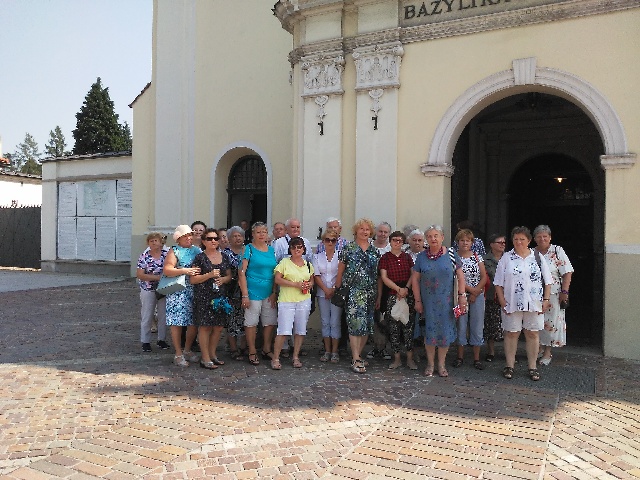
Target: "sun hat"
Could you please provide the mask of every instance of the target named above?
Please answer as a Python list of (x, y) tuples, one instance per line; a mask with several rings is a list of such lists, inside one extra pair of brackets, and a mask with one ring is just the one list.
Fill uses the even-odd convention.
[(188, 225), (179, 225), (175, 230), (173, 234), (173, 240), (177, 242), (179, 238), (185, 235), (189, 234), (193, 234), (193, 232), (190, 226)]

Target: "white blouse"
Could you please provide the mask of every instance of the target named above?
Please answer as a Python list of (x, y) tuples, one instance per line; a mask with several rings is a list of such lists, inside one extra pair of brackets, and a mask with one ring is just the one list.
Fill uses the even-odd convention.
[[(333, 288), (337, 279), (339, 260), (337, 251), (335, 251), (330, 263), (327, 259), (326, 252), (323, 252), (313, 255), (312, 265), (316, 276), (320, 276), (324, 284), (328, 288)], [(325, 294), (323, 290), (317, 287), (316, 296), (320, 298), (324, 298)]]
[(505, 313), (512, 313), (518, 311), (542, 312), (543, 278), (545, 285), (551, 285), (553, 281), (547, 261), (540, 255), (541, 263), (539, 268), (534, 254), (534, 250), (529, 248), (530, 254), (525, 258), (520, 257), (513, 249), (503, 255), (498, 264), (494, 280), (494, 285), (503, 287), (506, 304)]

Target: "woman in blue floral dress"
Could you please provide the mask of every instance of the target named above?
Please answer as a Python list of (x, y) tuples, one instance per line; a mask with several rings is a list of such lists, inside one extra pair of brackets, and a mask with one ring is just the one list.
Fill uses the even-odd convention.
[(369, 335), (373, 334), (374, 313), (377, 294), (377, 269), (380, 255), (375, 247), (370, 243), (370, 239), (374, 232), (374, 223), (368, 219), (359, 219), (353, 227), (354, 241), (339, 252), (338, 276), (336, 282), (336, 289), (343, 284), (349, 287), (349, 295), (345, 309), (352, 355), (351, 369), (358, 374), (366, 372), (365, 364), (361, 354)]
[[(200, 268), (192, 267), (195, 257), (203, 250), (192, 245), (193, 232), (188, 225), (179, 225), (172, 236), (177, 244), (170, 249), (165, 260), (163, 272), (165, 276), (176, 277), (184, 274), (187, 278), (187, 288), (166, 296), (166, 325), (170, 326), (172, 342), (176, 351), (173, 364), (183, 367), (189, 366), (189, 361), (196, 361), (200, 358), (190, 351), (198, 330), (193, 321), (193, 288), (188, 281), (190, 277), (200, 273)], [(184, 353), (181, 348), (182, 326), (188, 326)]]
[[(415, 302), (415, 309), (425, 317), (425, 346), (428, 363), (425, 372), (425, 376), (432, 376), (434, 371), (436, 347), (438, 348), (438, 372), (441, 377), (447, 377), (448, 373), (445, 366), (446, 355), (450, 344), (457, 339), (456, 319), (453, 312), (454, 305), (459, 305), (465, 311), (467, 306), (464, 277), (461, 260), (453, 250), (443, 247), (444, 235), (442, 227), (438, 225), (431, 225), (425, 232), (425, 237), (429, 247), (417, 255), (411, 279)], [(454, 299), (454, 275), (458, 284), (458, 299)]]

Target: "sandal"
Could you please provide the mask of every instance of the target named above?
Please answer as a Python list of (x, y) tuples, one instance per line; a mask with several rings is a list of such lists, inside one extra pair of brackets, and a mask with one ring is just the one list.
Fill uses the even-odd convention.
[(339, 354), (337, 353), (332, 353), (331, 355), (330, 362), (333, 363), (338, 363), (339, 361)]
[(503, 377), (507, 379), (511, 379), (513, 378), (514, 368), (512, 367), (504, 367), (503, 371), (502, 372)]
[(248, 360), (250, 364), (256, 366), (260, 364), (260, 362), (258, 358), (257, 353), (253, 353), (248, 355)]
[(463, 365), (464, 361), (463, 358), (458, 358), (454, 361), (453, 366), (454, 368), (458, 368)]
[(224, 361), (220, 360), (216, 357), (215, 357), (210, 360), (215, 364), (215, 365), (220, 366), (224, 365), (225, 363)]
[(483, 370), (484, 368), (484, 367), (483, 363), (479, 360), (474, 360), (473, 365), (475, 369), (479, 370)]
[(331, 358), (331, 353), (329, 352), (324, 352), (324, 354), (320, 357), (320, 361), (323, 362), (328, 362)]
[(273, 353), (272, 351), (266, 352), (263, 349), (261, 352), (262, 359), (266, 360), (270, 360), (273, 359)]
[(529, 369), (528, 372), (529, 376), (532, 381), (536, 381), (540, 380), (540, 375), (537, 369)]
[(274, 370), (281, 370), (281, 364), (279, 360), (280, 359), (272, 359), (271, 362), (271, 368)]
[(443, 368), (439, 368), (439, 376), (445, 378), (449, 376), (448, 372), (445, 367), (441, 367)]
[(487, 354), (485, 357), (485, 361), (490, 363), (491, 361), (492, 363), (495, 357), (493, 354)]
[(424, 375), (427, 377), (433, 377), (434, 369), (434, 365), (428, 365), (425, 370)]
[(351, 365), (352, 370), (356, 373), (366, 373), (366, 368), (363, 361), (360, 359), (356, 360), (352, 360)]
[(202, 369), (203, 368), (213, 370), (218, 368), (218, 366), (212, 361), (205, 362), (201, 361), (199, 362)]
[(292, 360), (292, 364), (294, 368), (300, 368), (303, 366), (299, 359), (300, 358), (293, 358)]

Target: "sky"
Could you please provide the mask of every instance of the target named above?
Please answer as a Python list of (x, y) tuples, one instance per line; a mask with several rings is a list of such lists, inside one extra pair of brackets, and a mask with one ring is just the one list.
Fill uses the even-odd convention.
[(120, 123), (127, 121), (133, 131), (132, 110), (128, 106), (151, 79), (152, 12), (153, 0), (0, 0), (0, 135), (2, 142), (1, 153), (13, 153), (24, 139), (27, 132), (33, 135), (42, 153), (49, 140), (49, 132), (59, 125), (65, 137), (68, 151), (72, 150), (74, 143), (72, 132), (76, 125), (76, 116), (92, 84), (100, 77), (103, 87), (107, 87)]

